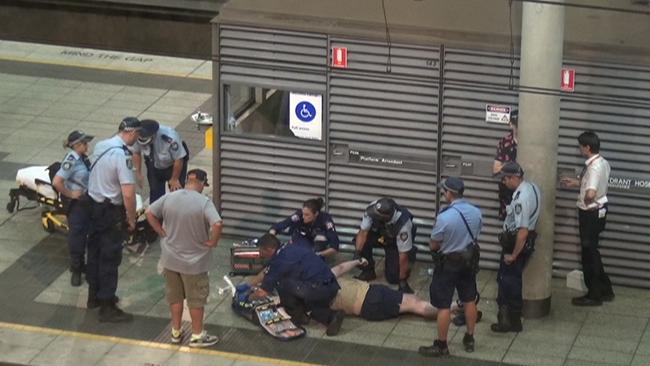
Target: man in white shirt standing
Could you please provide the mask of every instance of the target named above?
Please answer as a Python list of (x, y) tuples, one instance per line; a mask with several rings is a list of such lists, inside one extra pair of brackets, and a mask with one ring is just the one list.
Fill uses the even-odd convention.
[(580, 193), (577, 201), (581, 250), (581, 260), (585, 282), (588, 291), (586, 295), (572, 299), (572, 304), (576, 306), (599, 306), (604, 301), (612, 301), (615, 297), (609, 277), (604, 270), (600, 252), (598, 248), (600, 234), (605, 228), (608, 209), (607, 191), (610, 172), (610, 166), (606, 159), (600, 155), (600, 139), (593, 131), (585, 131), (578, 138), (579, 147), (582, 155), (587, 159), (579, 178), (561, 178), (562, 187), (580, 187)]

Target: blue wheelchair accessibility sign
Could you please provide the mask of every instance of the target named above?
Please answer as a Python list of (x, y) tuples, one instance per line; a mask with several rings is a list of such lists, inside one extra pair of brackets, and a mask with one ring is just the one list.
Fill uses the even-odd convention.
[(315, 106), (311, 103), (307, 101), (300, 101), (296, 106), (295, 110), (295, 114), (299, 120), (307, 123), (313, 121), (316, 116), (316, 110)]

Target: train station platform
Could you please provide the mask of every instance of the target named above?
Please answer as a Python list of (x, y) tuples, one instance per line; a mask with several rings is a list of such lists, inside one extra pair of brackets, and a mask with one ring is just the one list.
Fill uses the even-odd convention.
[[(125, 250), (118, 288), (121, 308), (136, 315), (134, 322), (127, 324), (102, 324), (97, 322), (96, 310), (84, 309), (88, 286), (70, 287), (65, 236), (57, 233), (49, 234), (41, 228), (39, 208), (11, 213), (0, 211), (0, 291), (4, 296), (0, 306), (0, 362), (24, 365), (285, 365), (312, 364), (335, 365), (494, 365), (499, 364), (572, 366), (585, 365), (650, 365), (650, 291), (616, 286), (616, 300), (596, 308), (575, 308), (570, 305), (570, 298), (579, 294), (566, 288), (564, 279), (553, 279), (552, 313), (547, 318), (525, 321), (522, 333), (493, 334), (488, 326), (496, 320), (496, 273), (482, 270), (479, 275), (483, 321), (477, 325), (475, 353), (465, 353), (460, 345), (464, 329), (452, 326), (450, 342), (452, 357), (440, 360), (427, 359), (417, 354), (418, 346), (432, 344), (436, 331), (435, 323), (413, 316), (373, 323), (347, 316), (339, 336), (327, 337), (323, 326), (312, 323), (307, 326), (308, 337), (290, 342), (279, 342), (231, 311), (229, 296), (217, 294), (216, 288), (225, 286), (222, 277), (229, 272), (229, 248), (237, 238), (223, 238), (215, 252), (217, 266), (211, 273), (211, 296), (206, 311), (206, 329), (222, 339), (212, 348), (197, 350), (169, 344), (169, 314), (164, 298), (163, 278), (156, 271), (160, 250), (157, 243), (136, 254)], [(96, 136), (96, 141), (113, 135), (122, 116), (130, 115), (154, 119), (178, 129), (190, 146), (191, 154), (190, 166), (212, 171), (212, 152), (203, 148), (203, 131), (198, 131), (189, 116), (196, 110), (212, 110), (211, 62), (206, 61), (0, 41), (0, 193), (16, 187), (15, 178), (16, 169), (33, 165), (48, 165), (63, 156), (62, 141), (72, 129), (81, 129)], [(430, 280), (427, 263), (417, 263), (411, 283), (419, 297), (427, 299)], [(0, 194), (0, 207), (5, 208), (9, 195)]]

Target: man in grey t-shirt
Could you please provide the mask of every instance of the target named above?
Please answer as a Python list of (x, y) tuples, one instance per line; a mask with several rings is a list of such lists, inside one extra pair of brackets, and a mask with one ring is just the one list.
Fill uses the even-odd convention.
[(201, 193), (208, 184), (206, 171), (195, 169), (188, 172), (185, 188), (165, 195), (153, 203), (146, 212), (147, 220), (161, 238), (161, 256), (160, 263), (163, 268), (166, 282), (166, 296), (171, 309), (172, 319), (171, 343), (178, 344), (182, 342), (181, 325), (183, 306), (183, 300), (187, 299), (192, 325), (192, 335), (189, 343), (189, 347), (206, 347), (218, 343), (218, 337), (206, 333), (203, 329), (204, 308), (209, 294), (208, 270), (212, 267), (211, 249), (216, 247), (221, 235), (222, 221), (212, 201)]

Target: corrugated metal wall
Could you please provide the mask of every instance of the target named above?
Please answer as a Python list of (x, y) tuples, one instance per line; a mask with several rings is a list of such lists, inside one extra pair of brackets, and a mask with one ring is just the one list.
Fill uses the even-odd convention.
[[(577, 80), (575, 94), (562, 98), (560, 128), (558, 166), (582, 169), (584, 162), (577, 147), (577, 136), (585, 130), (594, 130), (601, 139), (601, 153), (609, 162), (612, 168), (611, 176), (640, 178), (650, 180), (650, 120), (650, 69), (629, 66), (570, 62), (568, 66), (576, 69)], [(608, 196), (610, 204), (607, 226), (601, 238), (600, 246), (606, 270), (614, 283), (646, 287), (650, 287), (650, 211), (650, 197), (620, 192), (610, 189)], [(575, 206), (577, 191), (559, 190), (556, 202), (556, 231), (554, 265), (556, 274), (563, 275), (572, 269), (579, 268), (580, 256), (577, 218)]]
[[(221, 169), (220, 173), (222, 214), (227, 223), (223, 231), (228, 234), (249, 237), (259, 235), (275, 223), (300, 207), (306, 198), (326, 196), (326, 144), (315, 144), (311, 141), (270, 138), (222, 133), (218, 143), (221, 151)], [(222, 85), (232, 83), (326, 95), (327, 37), (317, 35), (251, 28), (221, 26), (220, 31), (220, 77)]]
[[(438, 90), (437, 86), (439, 55), (438, 49), (393, 45), (389, 64), (386, 43), (364, 43), (339, 39), (331, 41), (332, 47), (347, 47), (354, 51), (349, 53), (349, 69), (332, 71), (329, 82), (330, 144), (363, 151), (385, 153), (399, 156), (410, 155), (423, 161), (435, 162), (437, 155)], [(397, 169), (384, 166), (371, 166), (332, 159), (329, 174), (329, 208), (336, 221), (339, 234), (343, 243), (350, 243), (359, 226), (363, 212), (368, 203), (382, 196), (389, 196), (410, 210), (416, 218), (418, 229), (417, 243), (428, 247), (427, 238), (432, 226), (436, 201), (436, 173), (434, 164), (430, 171), (407, 169)], [(392, 73), (387, 74), (387, 66)]]
[[(485, 123), (485, 104), (518, 105), (518, 92), (508, 89), (510, 74), (510, 61), (505, 55), (493, 53), (446, 49), (443, 68), (444, 78), (442, 133), (442, 157), (459, 157), (464, 162), (471, 162), (474, 172), (463, 172), (462, 176), (466, 185), (465, 195), (473, 203), (479, 206), (482, 210), (484, 222), (483, 230), (479, 240), (482, 248), (481, 263), (484, 268), (497, 268), (501, 249), (496, 238), (497, 234), (501, 229), (501, 222), (497, 219), (498, 205), (497, 182), (491, 176), (491, 169), (495, 154), (498, 140), (510, 131), (507, 125)], [(518, 84), (518, 59), (515, 65), (514, 84)]]
[[(390, 58), (386, 44), (328, 38), (318, 35), (222, 26), (220, 41), (221, 82), (322, 93), (326, 99), (325, 110), (330, 116), (324, 122), (329, 141), (322, 145), (229, 135), (221, 136), (222, 167), (221, 174), (223, 215), (229, 222), (227, 233), (245, 236), (257, 235), (299, 206), (308, 197), (325, 195), (343, 241), (348, 243), (356, 231), (364, 208), (368, 202), (382, 195), (392, 196), (414, 213), (419, 229), (418, 244), (426, 246), (436, 204), (436, 169), (399, 169), (358, 164), (340, 157), (351, 149), (404, 156), (435, 162), (440, 153), (444, 161), (457, 159), (462, 164), (455, 170), (442, 167), (442, 175), (459, 174), (465, 178), (468, 198), (482, 208), (484, 219), (482, 267), (496, 268), (500, 249), (495, 239), (501, 225), (497, 218), (497, 185), (490, 175), (497, 141), (509, 131), (506, 125), (486, 124), (485, 104), (517, 105), (517, 92), (508, 87), (518, 85), (518, 60), (514, 60), (513, 72), (508, 54), (448, 49), (442, 58), (437, 48), (392, 45)], [(576, 147), (576, 136), (590, 128), (599, 133), (603, 141), (602, 152), (612, 165), (612, 175), (650, 179), (650, 157), (645, 153), (650, 146), (650, 103), (646, 102), (650, 87), (650, 69), (572, 62), (579, 75), (575, 94), (565, 94), (561, 102), (559, 165), (566, 167), (580, 167), (583, 162)], [(605, 265), (615, 283), (650, 287), (650, 201), (647, 197), (611, 191), (611, 211), (602, 246)], [(575, 205), (576, 192), (560, 190), (557, 197), (554, 269), (557, 276), (580, 266)], [(327, 69), (327, 52), (332, 46), (350, 49), (348, 69)], [(443, 73), (441, 150), (437, 151), (440, 67)]]

